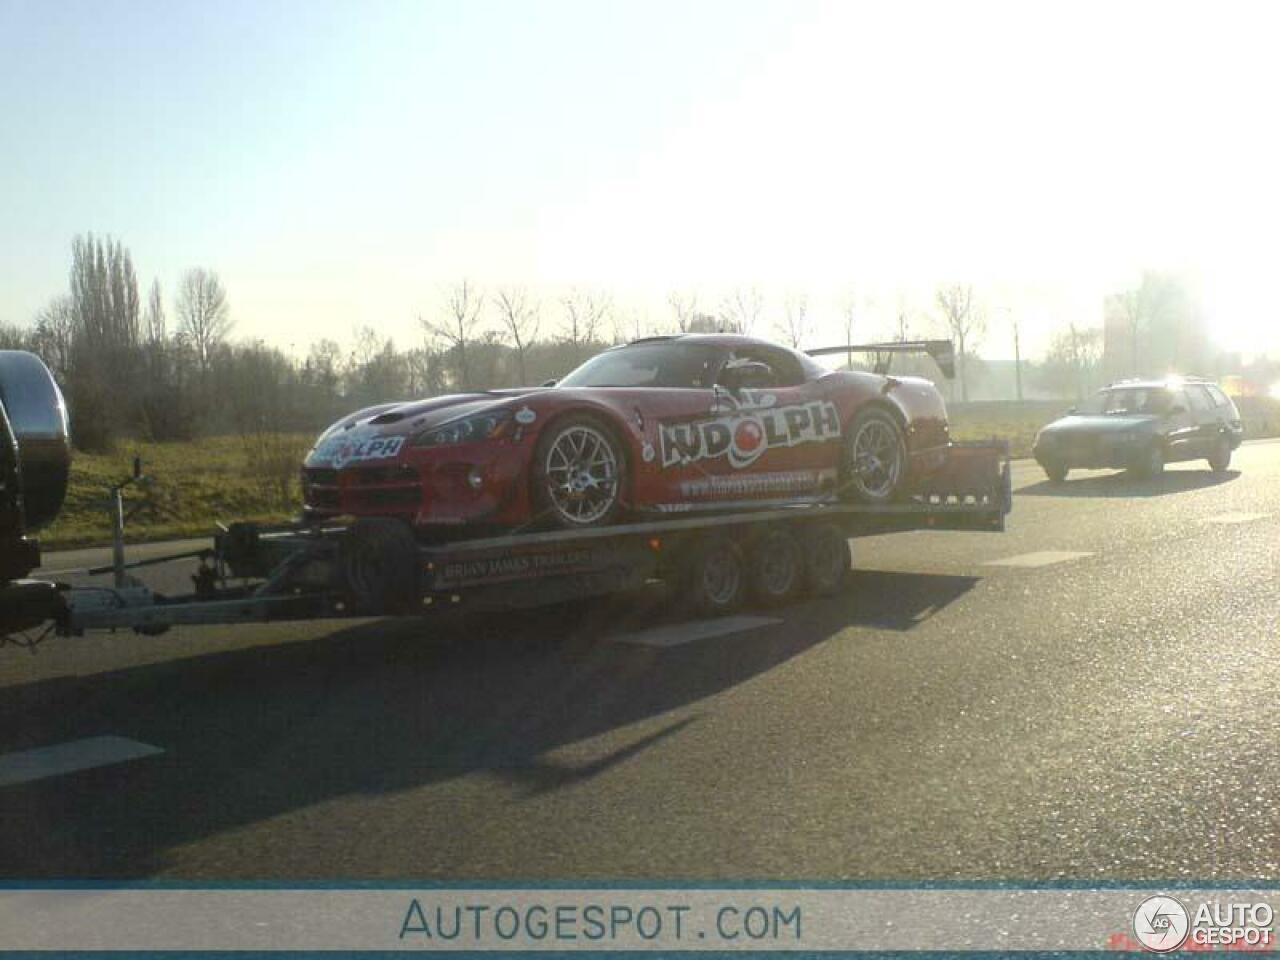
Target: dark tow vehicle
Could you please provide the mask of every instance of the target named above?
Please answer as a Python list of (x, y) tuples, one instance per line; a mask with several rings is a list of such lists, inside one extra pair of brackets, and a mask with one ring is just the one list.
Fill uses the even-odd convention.
[(1216, 473), (1228, 469), (1232, 452), (1243, 440), (1243, 428), (1239, 412), (1229, 397), (1213, 382), (1196, 378), (1174, 378), (1166, 380), (1128, 380), (1113, 384), (1037, 433), (1032, 454), (1053, 482), (1063, 481), (1072, 468), (1122, 468), (1144, 477), (1158, 476), (1166, 463), (1205, 459)]
[(57, 517), (67, 488), (70, 454), (66, 412), (61, 393), (45, 365), (35, 356), (27, 352), (0, 350), (0, 641), (8, 631), (23, 630), (50, 617), (58, 610), (59, 596), (52, 584), (23, 579), (40, 564), (39, 543), (31, 536)]

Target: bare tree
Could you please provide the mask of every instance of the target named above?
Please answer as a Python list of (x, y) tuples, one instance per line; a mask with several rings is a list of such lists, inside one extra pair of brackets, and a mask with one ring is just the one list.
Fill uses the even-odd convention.
[(642, 339), (646, 334), (646, 313), (638, 308), (614, 309), (612, 322), (613, 332), (613, 342), (617, 344), (631, 342)]
[(969, 385), (966, 373), (966, 361), (970, 348), (975, 346), (985, 330), (985, 317), (975, 304), (972, 285), (956, 283), (939, 287), (935, 295), (936, 301), (943, 314), (951, 335), (956, 344), (959, 362), (959, 374), (962, 401), (967, 401)]
[(206, 377), (213, 352), (226, 338), (232, 327), (226, 292), (217, 274), (204, 268), (193, 268), (185, 272), (180, 282), (176, 310), (181, 332), (194, 350), (202, 378)]
[(144, 316), (145, 339), (148, 344), (153, 347), (164, 344), (167, 339), (167, 319), (163, 302), (161, 288), (158, 280), (153, 280), (149, 293), (147, 305)]
[[(858, 314), (857, 300), (855, 292), (850, 290), (846, 295), (842, 303), (841, 309), (842, 331), (846, 345), (852, 345), (854, 341), (855, 322)], [(850, 369), (853, 365), (853, 354), (850, 350), (846, 356), (846, 364)]]
[(608, 295), (587, 291), (575, 290), (561, 301), (565, 315), (564, 342), (571, 346), (575, 363), (581, 359), (581, 352), (584, 347), (597, 342), (600, 328), (610, 315), (613, 309), (611, 300)]
[(698, 300), (696, 293), (682, 293), (678, 291), (674, 291), (668, 295), (668, 301), (674, 316), (677, 331), (681, 333), (690, 332), (690, 326), (693, 320), (698, 314), (697, 304)]
[(1054, 334), (1039, 375), (1043, 384), (1058, 393), (1072, 393), (1077, 401), (1081, 400), (1089, 388), (1100, 362), (1103, 337), (1102, 329), (1077, 326), (1074, 322), (1070, 322)]
[(810, 332), (807, 311), (807, 298), (803, 295), (788, 295), (785, 300), (782, 319), (775, 325), (775, 329), (787, 344), (797, 349), (807, 340)]
[(420, 319), (421, 324), (430, 338), (444, 340), (455, 359), (459, 385), (463, 390), (472, 388), (472, 372), (468, 349), (474, 342), (479, 331), (484, 300), (483, 294), (465, 279), (450, 290), (447, 296), (445, 318), (441, 323), (434, 323)]
[(502, 324), (516, 352), (517, 366), (520, 385), (527, 385), (526, 352), (529, 345), (536, 339), (540, 323), (539, 306), (522, 286), (498, 290), (496, 302)]
[(763, 310), (764, 300), (757, 288), (738, 287), (722, 301), (719, 313), (719, 318), (722, 328), (727, 331), (748, 334), (754, 330)]
[(33, 339), (35, 348), (59, 379), (66, 382), (72, 371), (74, 343), (76, 334), (76, 310), (73, 298), (67, 294), (55, 298), (37, 314)]

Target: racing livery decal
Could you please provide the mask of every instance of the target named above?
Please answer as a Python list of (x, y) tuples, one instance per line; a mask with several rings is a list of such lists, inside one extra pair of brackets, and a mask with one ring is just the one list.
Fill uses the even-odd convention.
[(324, 442), (317, 448), (312, 457), (313, 462), (318, 463), (328, 461), (334, 467), (339, 469), (348, 463), (360, 461), (390, 458), (398, 454), (405, 440), (404, 436), (361, 436), (361, 431), (354, 431), (350, 434), (335, 436)]
[(832, 402), (813, 402), (788, 406), (756, 408), (749, 413), (740, 412), (705, 420), (660, 425), (663, 468), (700, 460), (726, 457), (736, 470), (753, 464), (767, 449), (792, 447), (803, 443), (824, 442), (841, 437), (838, 409)]

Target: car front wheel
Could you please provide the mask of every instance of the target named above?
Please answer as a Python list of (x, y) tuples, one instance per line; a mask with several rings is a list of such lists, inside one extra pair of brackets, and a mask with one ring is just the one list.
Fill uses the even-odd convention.
[(562, 528), (579, 528), (605, 525), (614, 521), (620, 510), (625, 460), (620, 445), (609, 430), (593, 417), (581, 416), (568, 418), (552, 425), (541, 437), (535, 455), (535, 502), (539, 516)]

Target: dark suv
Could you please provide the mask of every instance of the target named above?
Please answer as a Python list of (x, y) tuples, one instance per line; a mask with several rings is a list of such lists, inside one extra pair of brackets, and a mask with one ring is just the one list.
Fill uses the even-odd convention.
[(1157, 476), (1168, 462), (1206, 459), (1215, 473), (1227, 470), (1233, 450), (1242, 442), (1243, 428), (1238, 409), (1215, 383), (1187, 378), (1156, 381), (1130, 380), (1108, 386), (1068, 415), (1045, 426), (1034, 439), (1033, 454), (1050, 479), (1060, 483), (1072, 468), (1122, 468), (1144, 476)]

